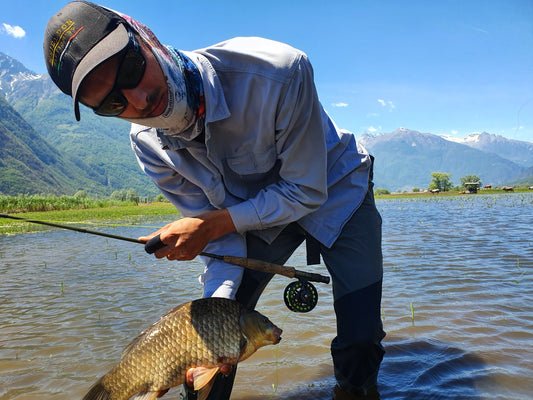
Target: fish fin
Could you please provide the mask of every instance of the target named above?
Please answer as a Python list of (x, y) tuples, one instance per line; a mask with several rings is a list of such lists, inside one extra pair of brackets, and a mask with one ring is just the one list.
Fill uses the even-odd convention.
[(213, 385), (216, 375), (220, 369), (219, 367), (215, 368), (196, 367), (193, 372), (194, 382), (194, 390), (198, 391), (198, 400), (205, 400), (207, 397)]
[(102, 378), (101, 378), (91, 387), (87, 393), (83, 398), (83, 400), (110, 400), (111, 398), (111, 393), (106, 389), (102, 383)]
[[(132, 400), (154, 400), (159, 397), (160, 392), (158, 391), (152, 392), (154, 391), (149, 391), (151, 392), (141, 392), (136, 394), (129, 399)], [(164, 391), (165, 393), (167, 392), (165, 391)]]
[(197, 400), (206, 400), (213, 386), (215, 379), (212, 379), (209, 383), (197, 392)]

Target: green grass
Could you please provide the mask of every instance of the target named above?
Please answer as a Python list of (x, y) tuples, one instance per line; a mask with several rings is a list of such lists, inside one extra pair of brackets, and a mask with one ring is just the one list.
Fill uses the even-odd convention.
[[(31, 219), (57, 223), (62, 224), (74, 223), (81, 224), (93, 224), (112, 223), (115, 225), (138, 225), (147, 217), (161, 216), (173, 214), (178, 218), (179, 214), (173, 205), (169, 203), (141, 203), (138, 205), (117, 202), (120, 204), (111, 206), (90, 208), (16, 213), (15, 216)], [(45, 226), (26, 222), (0, 218), (0, 235), (5, 234), (19, 234), (44, 230), (55, 229)]]
[(126, 205), (134, 205), (134, 202), (124, 202), (115, 200), (103, 199), (94, 199), (86, 197), (68, 196), (40, 195), (16, 196), (12, 196), (0, 195), (0, 212), (6, 213), (23, 212), (52, 211), (57, 210), (80, 209), (96, 208)]

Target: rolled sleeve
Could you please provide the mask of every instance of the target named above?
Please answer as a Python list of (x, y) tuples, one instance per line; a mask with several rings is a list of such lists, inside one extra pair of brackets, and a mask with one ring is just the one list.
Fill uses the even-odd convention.
[(261, 229), (261, 220), (255, 209), (251, 201), (246, 201), (236, 205), (228, 207), (229, 212), (237, 232), (242, 233), (250, 230), (257, 229)]

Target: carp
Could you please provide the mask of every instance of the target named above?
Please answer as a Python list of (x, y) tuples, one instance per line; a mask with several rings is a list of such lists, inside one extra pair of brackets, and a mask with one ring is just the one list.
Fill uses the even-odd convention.
[(205, 399), (210, 391), (215, 377), (222, 367), (232, 366), (248, 358), (258, 349), (266, 345), (279, 343), (282, 331), (266, 317), (254, 310), (248, 310), (236, 301), (223, 298), (204, 298), (180, 305), (163, 316), (155, 323), (136, 337), (123, 351), (120, 362), (93, 385), (82, 400), (126, 400), (132, 398), (139, 400), (152, 400), (163, 395), (171, 388), (186, 382), (188, 372), (194, 379), (194, 390), (198, 390), (198, 400)]

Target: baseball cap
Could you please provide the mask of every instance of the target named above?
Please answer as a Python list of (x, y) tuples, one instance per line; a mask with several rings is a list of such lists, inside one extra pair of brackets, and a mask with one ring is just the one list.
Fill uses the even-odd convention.
[(69, 3), (49, 20), (45, 33), (43, 47), (46, 65), (50, 76), (59, 89), (72, 97), (76, 120), (80, 121), (80, 115), (78, 97), (78, 90), (84, 78), (100, 64), (121, 51), (128, 45), (129, 39), (127, 23), (122, 17), (110, 10), (95, 4), (85, 1), (74, 1)]

